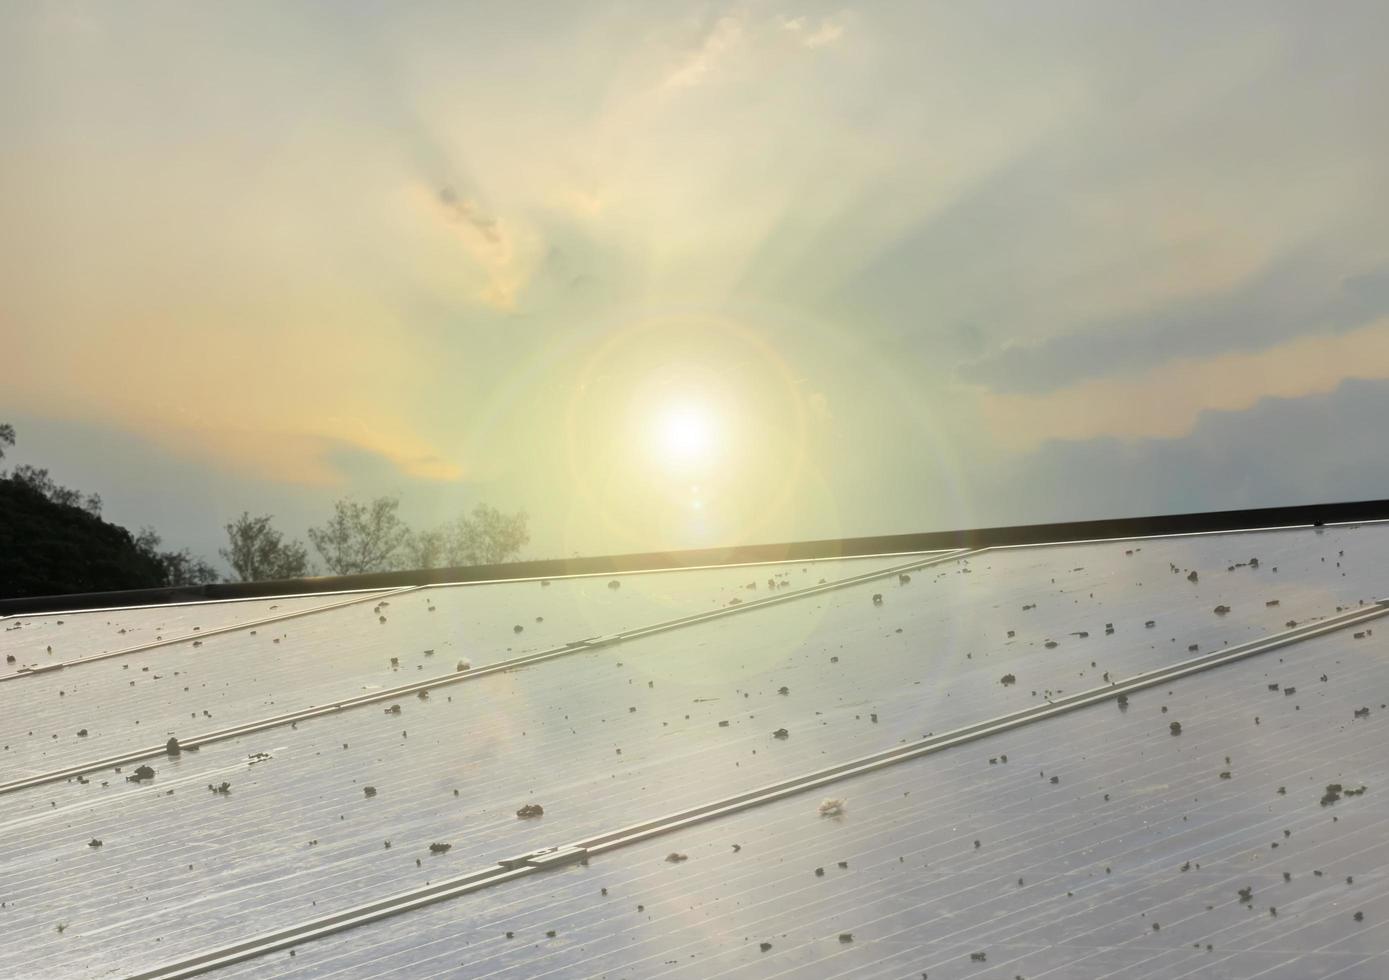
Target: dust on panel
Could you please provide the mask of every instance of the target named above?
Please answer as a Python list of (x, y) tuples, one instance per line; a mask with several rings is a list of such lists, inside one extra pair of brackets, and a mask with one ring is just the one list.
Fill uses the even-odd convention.
[(563, 645), (570, 641), (718, 608), (734, 599), (762, 597), (911, 561), (911, 557), (892, 557), (568, 579), (421, 589), (267, 625), (178, 644), (0, 684), (0, 781), (164, 742), (173, 733), (185, 737), (454, 672), (461, 663), (476, 665)]
[[(1263, 535), (998, 552), (891, 584), (874, 583), (655, 636), (402, 701), (399, 716), (377, 705), (153, 763), (159, 773), (150, 785), (134, 786), (115, 773), (0, 798), (0, 821), (22, 856), (0, 887), (13, 887), (29, 909), (49, 910), (65, 900), (58, 884), (92, 866), (81, 841), (100, 837), (101, 886), (72, 899), (72, 916), (117, 932), (93, 948), (75, 934), (62, 949), (84, 963), (116, 951), (131, 966), (239, 937), (235, 913), (252, 906), (265, 929), (486, 864), (499, 856), (582, 836), (1037, 702), (1047, 692), (1099, 684), (1106, 669), (1118, 677), (1188, 656), (1189, 640), (1207, 649), (1274, 631), (1283, 615), (1316, 616), (1358, 593), (1317, 548), (1366, 555), (1383, 536)], [(1250, 543), (1280, 563), (1209, 572), (1222, 544), (1229, 554), (1245, 555)], [(1169, 569), (1180, 558), (1204, 561), (1196, 584)], [(524, 802), (542, 802), (547, 812), (539, 822), (517, 820), (513, 811)], [(433, 841), (454, 844), (442, 858), (429, 855)], [(1233, 608), (1219, 616), (1205, 605), (1220, 599)], [(1069, 636), (1082, 623), (1091, 625), (1089, 637)], [(36, 860), (52, 875), (33, 881)], [(138, 909), (139, 925), (119, 928)], [(229, 794), (208, 791), (226, 780)]]
[[(0, 757), (15, 774), (36, 772), (163, 741), (170, 734), (195, 734), (452, 672), (461, 660), (477, 664), (765, 594), (767, 586), (757, 570), (733, 569), (629, 576), (613, 580), (584, 579), (428, 590), (293, 621), (280, 627), (220, 636), (67, 672), (30, 678), (20, 710), (0, 716)], [(1094, 660), (1100, 673), (1124, 666), (1100, 663), (1112, 649), (1176, 656), (1219, 642), (1239, 642), (1389, 590), (1388, 529), (1376, 527), (1224, 535), (988, 552), (970, 563), (972, 588), (946, 570), (925, 573), (948, 587), (933, 590), (931, 610), (906, 609), (918, 629), (926, 629), (959, 657), (997, 658), (994, 648), (1055, 643), (1083, 666)], [(772, 567), (766, 577), (780, 588), (897, 562), (893, 558), (830, 563), (819, 574), (799, 565)], [(901, 613), (888, 598), (872, 622), (884, 622)], [(1019, 689), (1046, 691), (1045, 687), (1018, 675)], [(1159, 609), (1180, 608), (1176, 616), (1158, 616)]]
[[(1336, 634), (1132, 696), (1125, 711), (1112, 702), (593, 858), (590, 862), (454, 900), (218, 972), (214, 976), (495, 977), (633, 976), (996, 977), (1375, 976), (1389, 954), (1389, 806), (1382, 797), (1389, 771), (1382, 749), (1389, 717), (1389, 665), (1384, 640)], [(823, 817), (817, 804), (831, 794), (846, 801), (842, 816)]]
[(39, 667), (180, 637), (247, 622), (330, 605), (353, 598), (352, 594), (339, 593), (280, 597), (265, 599), (204, 602), (7, 617), (0, 620), (0, 651), (5, 662), (0, 667), (0, 674), (16, 673), (25, 667)]

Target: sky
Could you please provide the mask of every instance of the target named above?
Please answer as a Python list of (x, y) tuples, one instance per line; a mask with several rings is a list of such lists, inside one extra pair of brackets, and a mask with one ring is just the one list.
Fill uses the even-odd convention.
[(0, 415), (20, 437), (5, 461), (46, 466), (59, 482), (103, 495), (106, 517), (211, 557), (240, 512), (271, 513), (291, 537), (327, 517), (336, 498), (397, 494), (411, 523), (428, 527), (482, 502), (528, 512), (536, 558), (1389, 497), (1389, 460), (1380, 431), (1389, 413), (1389, 58), (1389, 8), (1382, 3), (876, 2), (121, 3), (0, 4)]

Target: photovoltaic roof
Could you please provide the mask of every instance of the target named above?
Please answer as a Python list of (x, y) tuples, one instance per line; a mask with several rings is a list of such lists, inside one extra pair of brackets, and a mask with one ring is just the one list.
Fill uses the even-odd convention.
[[(423, 589), (330, 599), (317, 611), (0, 682), (0, 826), (8, 858), (0, 867), (0, 975), (31, 976), (722, 976), (1384, 976), (1384, 858), (1377, 730), (1389, 692), (1377, 598), (1389, 593), (1389, 527), (1372, 525), (1149, 539)], [(144, 616), (170, 622), (171, 609), (122, 611), (127, 630)], [(203, 603), (207, 623), (237, 620)]]

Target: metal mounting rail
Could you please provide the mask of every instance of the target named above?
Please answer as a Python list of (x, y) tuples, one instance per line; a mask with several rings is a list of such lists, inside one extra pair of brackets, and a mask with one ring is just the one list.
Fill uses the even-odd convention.
[(848, 779), (1074, 711), (1385, 616), (1389, 613), (1389, 599), (1312, 624), (1303, 626), (1065, 697), (879, 752), (677, 812), (562, 845), (538, 849), (458, 877), (260, 935), (130, 976), (127, 980), (177, 980), (187, 978), (499, 884), (588, 859), (602, 853)]
[(359, 593), (348, 599), (323, 605), (309, 607), (280, 614), (195, 632), (70, 660), (34, 666), (23, 666), (11, 673), (0, 675), (0, 682), (11, 681), (52, 671), (71, 668), (116, 657), (124, 656), (185, 642), (262, 626), (340, 608), (374, 599), (382, 599), (418, 590), (419, 585), (402, 588)]
[[(557, 647), (437, 677), (211, 731), (178, 739), (181, 750), (197, 750), (203, 746), (305, 720), (336, 714), (344, 710), (385, 701), (502, 672), (510, 671), (636, 638), (797, 600), (973, 555), (978, 552), (947, 552), (801, 589), (603, 636), (571, 641)], [(113, 755), (0, 783), (0, 795), (162, 756), (168, 752), (164, 744), (133, 749)]]

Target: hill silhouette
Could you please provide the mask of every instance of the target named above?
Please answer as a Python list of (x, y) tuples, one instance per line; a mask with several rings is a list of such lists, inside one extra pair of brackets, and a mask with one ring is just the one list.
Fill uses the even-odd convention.
[(157, 558), (140, 550), (131, 534), (124, 528), (109, 523), (78, 506), (54, 502), (29, 485), (13, 479), (0, 479), (0, 597), (25, 597), (65, 593), (157, 587), (165, 583), (165, 570)]

